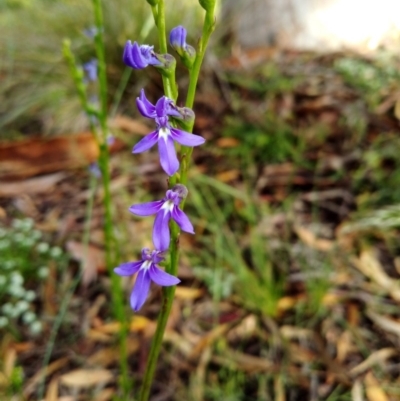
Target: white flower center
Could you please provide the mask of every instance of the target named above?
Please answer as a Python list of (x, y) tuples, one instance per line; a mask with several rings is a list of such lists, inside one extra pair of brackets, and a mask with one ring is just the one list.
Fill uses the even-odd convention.
[(159, 136), (159, 138), (161, 138), (165, 140), (170, 136), (170, 129), (166, 128), (168, 127), (162, 127), (164, 128), (160, 128), (158, 132)]
[(161, 209), (164, 210), (164, 214), (166, 214), (168, 212), (172, 212), (173, 208), (174, 208), (174, 204), (173, 201), (169, 200), (168, 200), (162, 205)]
[(143, 262), (140, 269), (147, 270), (149, 269), (152, 262), (150, 261), (152, 260), (147, 260)]

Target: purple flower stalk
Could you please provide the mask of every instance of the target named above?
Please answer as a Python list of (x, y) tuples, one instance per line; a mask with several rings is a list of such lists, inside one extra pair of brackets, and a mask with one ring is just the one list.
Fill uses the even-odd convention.
[(113, 270), (114, 272), (121, 276), (129, 276), (138, 273), (130, 298), (130, 303), (133, 310), (138, 311), (143, 305), (147, 297), (150, 287), (151, 280), (152, 281), (161, 286), (170, 286), (178, 284), (181, 281), (176, 277), (169, 274), (160, 269), (157, 264), (161, 262), (164, 258), (161, 251), (157, 250), (150, 251), (147, 247), (142, 250), (142, 260), (135, 262), (130, 262), (122, 264)]
[(123, 62), (128, 66), (135, 69), (143, 69), (149, 65), (156, 66), (162, 66), (163, 63), (159, 60), (156, 54), (153, 50), (155, 46), (143, 45), (139, 45), (136, 41), (132, 44), (130, 40), (128, 40), (125, 46), (123, 56)]
[(170, 177), (179, 169), (179, 162), (176, 153), (174, 142), (175, 141), (182, 145), (192, 147), (200, 145), (205, 142), (204, 138), (178, 129), (171, 126), (169, 122), (169, 116), (180, 118), (184, 118), (184, 116), (174, 104), (172, 100), (164, 96), (157, 101), (156, 106), (149, 102), (142, 89), (139, 99), (137, 97), (137, 106), (141, 114), (145, 117), (154, 119), (157, 126), (156, 130), (146, 136), (134, 146), (133, 153), (140, 153), (149, 149), (157, 143), (159, 149), (161, 166)]
[(193, 226), (187, 216), (179, 207), (179, 205), (187, 195), (188, 192), (185, 186), (181, 184), (177, 184), (172, 189), (167, 191), (165, 196), (162, 200), (140, 204), (132, 205), (129, 210), (134, 214), (141, 216), (145, 216), (156, 215), (153, 230), (153, 242), (156, 248), (162, 251), (169, 249), (170, 239), (169, 221), (172, 219), (177, 223), (181, 230), (189, 233), (194, 234)]

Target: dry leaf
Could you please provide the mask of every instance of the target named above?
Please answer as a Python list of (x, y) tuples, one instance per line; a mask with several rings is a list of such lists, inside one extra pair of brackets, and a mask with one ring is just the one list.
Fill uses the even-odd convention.
[(90, 245), (86, 245), (80, 242), (74, 241), (68, 241), (66, 246), (68, 251), (69, 251), (74, 259), (80, 261), (82, 264), (83, 271), (82, 282), (85, 285), (87, 285), (96, 279), (97, 273), (105, 271), (105, 256), (104, 251), (94, 246)]
[(23, 194), (27, 195), (32, 194), (44, 193), (54, 189), (54, 187), (57, 183), (65, 178), (67, 174), (63, 172), (53, 174), (35, 178), (28, 179), (23, 181), (13, 182), (2, 182), (0, 186), (0, 197), (12, 198)]
[(337, 343), (337, 361), (341, 363), (345, 360), (348, 354), (354, 349), (354, 345), (352, 341), (352, 335), (351, 331), (347, 330), (340, 335), (338, 340)]
[(282, 313), (295, 307), (297, 303), (301, 300), (305, 298), (305, 295), (301, 295), (297, 296), (285, 296), (279, 299), (277, 304), (277, 308), (279, 313)]
[(226, 333), (229, 328), (229, 325), (225, 324), (224, 324), (217, 326), (200, 339), (200, 340), (195, 346), (192, 351), (190, 356), (188, 357), (191, 359), (195, 359), (202, 353), (203, 349), (209, 346), (215, 341)]
[(79, 134), (60, 136), (51, 138), (35, 137), (19, 141), (0, 143), (0, 179), (12, 179), (32, 176), (40, 174), (53, 172), (85, 166), (97, 160), (99, 155), (99, 150), (95, 139), (92, 133), (83, 133)]
[(116, 394), (116, 390), (112, 388), (106, 388), (102, 390), (97, 394), (96, 395), (96, 401), (108, 401), (112, 399)]
[(286, 325), (282, 325), (279, 330), (283, 338), (290, 340), (290, 339), (301, 340), (305, 341), (303, 340), (309, 339), (313, 337), (313, 333), (311, 330), (294, 326)]
[(285, 391), (283, 378), (282, 375), (276, 375), (274, 379), (274, 395), (275, 393), (274, 400), (277, 401), (286, 401)]
[(369, 278), (380, 286), (390, 294), (393, 299), (400, 302), (400, 286), (397, 280), (395, 280), (388, 276), (385, 271), (377, 257), (375, 250), (371, 248), (366, 248), (361, 253), (360, 258), (356, 259), (353, 259), (355, 266)]
[(229, 182), (233, 181), (239, 178), (241, 173), (240, 171), (236, 169), (232, 169), (232, 170), (225, 171), (221, 173), (217, 174), (215, 178), (219, 181), (226, 183)]
[[(94, 366), (100, 366), (105, 367), (118, 361), (120, 357), (120, 353), (117, 347), (106, 347), (108, 348), (103, 348), (98, 351), (87, 359), (87, 363)], [(135, 353), (139, 349), (140, 343), (138, 339), (134, 338), (128, 338), (127, 343), (127, 349), (128, 355)]]
[(238, 139), (230, 137), (225, 137), (217, 140), (217, 146), (221, 148), (232, 148), (236, 147), (240, 145), (240, 141)]
[(228, 332), (227, 337), (228, 341), (233, 341), (242, 340), (248, 338), (253, 335), (257, 328), (257, 319), (255, 315), (249, 315), (242, 320), (238, 325), (234, 327)]
[(14, 347), (9, 347), (5, 352), (5, 354), (3, 364), (3, 371), (6, 376), (6, 377), (10, 378), (13, 370), (15, 366), (17, 355), (16, 351)]
[(365, 388), (367, 399), (370, 401), (389, 401), (388, 397), (380, 385), (378, 381), (371, 372), (368, 372), (364, 379)]
[(101, 369), (92, 370), (86, 369), (78, 369), (60, 376), (60, 382), (65, 385), (69, 387), (83, 388), (95, 386), (108, 383), (109, 381), (113, 380), (113, 375), (109, 370)]
[[(150, 326), (156, 323), (152, 321), (143, 316), (138, 315), (132, 318), (130, 324), (130, 328), (129, 326), (131, 332), (135, 332), (142, 331)], [(119, 332), (121, 326), (119, 322), (114, 321), (104, 324), (99, 325), (96, 327), (96, 331), (107, 334), (114, 334)]]
[(377, 364), (380, 365), (384, 363), (388, 359), (397, 354), (397, 351), (393, 348), (384, 348), (374, 352), (365, 360), (358, 365), (351, 369), (349, 373), (352, 375), (358, 375)]
[(351, 391), (352, 401), (364, 401), (362, 384), (360, 380), (358, 378), (354, 383)]
[(123, 115), (118, 115), (109, 122), (110, 127), (120, 129), (135, 134), (143, 135), (147, 135), (151, 130), (151, 128), (142, 122)]
[(45, 401), (58, 401), (59, 380), (58, 377), (52, 379), (47, 388), (46, 394)]
[(398, 320), (391, 319), (389, 318), (376, 313), (369, 310), (367, 310), (366, 315), (376, 324), (386, 331), (395, 334), (400, 337), (400, 321)]
[(186, 300), (194, 300), (200, 298), (204, 293), (204, 289), (185, 287), (181, 286), (177, 286), (175, 292), (175, 296), (177, 299)]
[(87, 331), (86, 336), (87, 338), (97, 342), (104, 343), (110, 343), (114, 341), (113, 337), (104, 333), (101, 332), (95, 329), (91, 329)]
[(266, 358), (262, 358), (247, 354), (242, 353), (237, 351), (227, 350), (225, 357), (215, 356), (212, 357), (212, 361), (220, 364), (232, 367), (232, 364), (235, 364), (237, 369), (239, 369), (249, 373), (266, 372), (270, 371), (273, 367), (273, 363)]
[(301, 240), (308, 246), (315, 249), (322, 251), (327, 252), (333, 249), (334, 242), (326, 239), (317, 238), (315, 234), (312, 231), (308, 230), (304, 227), (299, 225), (295, 225), (294, 230)]
[(32, 394), (37, 384), (44, 378), (65, 366), (69, 362), (69, 358), (65, 357), (57, 360), (51, 363), (47, 366), (39, 370), (28, 382), (23, 391), (24, 396), (28, 398), (30, 394)]

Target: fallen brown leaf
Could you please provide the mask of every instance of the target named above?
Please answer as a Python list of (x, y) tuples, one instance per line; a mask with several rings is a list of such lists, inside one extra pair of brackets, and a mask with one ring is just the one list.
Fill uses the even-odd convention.
[(80, 242), (74, 241), (67, 241), (67, 249), (71, 254), (74, 259), (81, 262), (83, 270), (82, 283), (85, 285), (87, 285), (95, 280), (98, 272), (105, 272), (105, 256), (104, 251), (92, 245), (86, 245)]
[(62, 180), (68, 175), (64, 172), (60, 172), (41, 177), (33, 178), (22, 181), (14, 182), (2, 182), (0, 186), (0, 197), (10, 198), (18, 196), (24, 194), (26, 195), (44, 193), (53, 190), (55, 185)]
[(367, 399), (370, 401), (389, 401), (388, 397), (380, 385), (378, 381), (371, 372), (368, 372), (364, 379), (365, 388)]
[(58, 377), (56, 377), (52, 379), (47, 388), (46, 394), (45, 401), (58, 401), (59, 381)]
[(69, 362), (69, 358), (65, 357), (57, 360), (51, 363), (47, 366), (42, 368), (28, 381), (23, 391), (24, 396), (28, 398), (33, 392), (35, 388), (40, 381), (44, 378), (65, 366)]
[(60, 376), (60, 382), (64, 385), (70, 387), (81, 388), (85, 388), (107, 383), (113, 380), (113, 374), (109, 370), (101, 369), (92, 370), (88, 369), (78, 369), (67, 373)]
[(382, 365), (388, 359), (397, 354), (397, 351), (393, 348), (384, 348), (374, 352), (366, 359), (358, 365), (351, 369), (349, 373), (354, 376), (362, 373), (368, 369), (373, 367), (375, 365)]
[(317, 238), (315, 234), (311, 231), (302, 226), (294, 225), (294, 230), (301, 240), (308, 246), (315, 249), (322, 251), (327, 252), (333, 249), (334, 242), (326, 239)]
[(0, 179), (11, 179), (27, 177), (50, 172), (62, 171), (85, 166), (97, 160), (99, 155), (99, 150), (95, 139), (92, 133), (84, 133), (67, 135), (50, 138), (34, 137), (20, 141), (0, 143)]

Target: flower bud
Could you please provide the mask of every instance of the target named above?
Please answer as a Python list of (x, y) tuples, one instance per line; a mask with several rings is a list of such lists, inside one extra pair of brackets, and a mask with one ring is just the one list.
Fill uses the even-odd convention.
[(196, 52), (194, 48), (186, 43), (186, 39), (187, 33), (186, 29), (182, 26), (177, 26), (171, 30), (170, 34), (169, 39), (170, 44), (179, 55), (184, 65), (189, 69), (192, 67), (194, 61), (196, 56)]
[(181, 201), (185, 199), (187, 197), (188, 193), (187, 187), (182, 184), (177, 184), (173, 186), (171, 190), (176, 194), (177, 194), (179, 198)]

